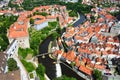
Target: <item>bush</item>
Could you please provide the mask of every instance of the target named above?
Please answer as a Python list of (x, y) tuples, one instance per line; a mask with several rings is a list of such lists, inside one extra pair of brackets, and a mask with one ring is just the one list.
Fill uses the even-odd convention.
[(77, 16), (77, 12), (73, 11), (70, 11), (69, 14), (70, 17), (77, 17), (78, 15)]
[(21, 61), (24, 66), (28, 72), (33, 72), (31, 71), (35, 70), (35, 68), (31, 62), (26, 62), (23, 58)]
[(30, 18), (30, 24), (34, 25), (34, 19)]
[(34, 78), (34, 77), (33, 73), (30, 73), (29, 77), (30, 75), (30, 78)]
[(66, 76), (67, 75), (63, 75), (63, 76), (53, 79), (54, 80), (77, 80), (75, 78)]
[(44, 76), (45, 72), (45, 67), (41, 64), (40, 63), (36, 69), (37, 76), (39, 76), (40, 80), (45, 80)]
[(20, 69), (17, 67), (17, 63), (13, 58), (9, 58), (7, 62), (9, 72), (10, 71), (14, 71)]
[(0, 15), (0, 51), (4, 51), (7, 47), (9, 44), (9, 43), (8, 39), (6, 35), (7, 35), (7, 30), (10, 26), (12, 24), (17, 20), (17, 16), (13, 16), (13, 15), (10, 16)]
[(19, 48), (18, 53), (20, 57), (25, 58), (27, 57), (27, 54), (33, 54), (33, 50), (30, 48), (22, 49), (24, 48)]
[(96, 69), (94, 71), (93, 69), (93, 74), (94, 80), (102, 80), (102, 72)]

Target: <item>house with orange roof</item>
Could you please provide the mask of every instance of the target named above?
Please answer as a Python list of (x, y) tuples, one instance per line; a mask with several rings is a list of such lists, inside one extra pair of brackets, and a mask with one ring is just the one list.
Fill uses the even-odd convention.
[(75, 3), (79, 1), (77, 0), (59, 0), (65, 2), (67, 2), (65, 3), (70, 2)]
[[(117, 56), (119, 57), (120, 50), (119, 45), (119, 39), (118, 37), (120, 29), (119, 28), (119, 22), (111, 15), (106, 12), (108, 10), (104, 9), (101, 9), (100, 13), (98, 10), (98, 9), (95, 8), (98, 17), (99, 16), (101, 17), (96, 19), (97, 22), (92, 23), (88, 21), (87, 21), (81, 25), (80, 25), (77, 27), (72, 27), (66, 28), (66, 32), (64, 32), (61, 38), (62, 38), (67, 45), (68, 51), (69, 52), (63, 52), (62, 56), (69, 65), (71, 62), (75, 63), (74, 69), (75, 68), (79, 73), (79, 70), (83, 72), (85, 75), (90, 76), (92, 75), (92, 71), (95, 69), (101, 70), (104, 75), (103, 69), (104, 70), (105, 70), (109, 67), (110, 68), (109, 72), (110, 70), (111, 72), (111, 67), (108, 66), (107, 65), (109, 61), (113, 58), (117, 58)], [(62, 17), (61, 20), (63, 19)], [(115, 36), (114, 34), (115, 32)], [(113, 72), (112, 74), (114, 74)]]
[(47, 17), (46, 15), (46, 19), (49, 21), (47, 22), (50, 22), (56, 21), (57, 16), (48, 15)]
[(70, 61), (74, 61), (76, 56), (75, 52), (73, 51), (68, 51), (68, 52), (65, 58)]
[(79, 67), (79, 71), (80, 70), (85, 73), (91, 76), (92, 74), (92, 70), (89, 69), (82, 65)]
[(31, 18), (34, 19), (34, 28), (37, 30), (39, 30), (47, 26), (48, 26), (48, 22), (46, 18), (44, 16), (38, 15), (36, 15)]
[(21, 18), (18, 18), (18, 21), (11, 25), (9, 29), (7, 34), (9, 41), (10, 44), (14, 39), (17, 39), (19, 46), (20, 47), (25, 48), (29, 48), (30, 47), (29, 42), (29, 38), (28, 27), (28, 23), (29, 21), (25, 19), (23, 21), (24, 16), (23, 18), (19, 19)]

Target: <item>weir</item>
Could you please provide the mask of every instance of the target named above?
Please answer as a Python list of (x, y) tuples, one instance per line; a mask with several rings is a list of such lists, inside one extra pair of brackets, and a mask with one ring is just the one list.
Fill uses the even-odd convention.
[(62, 76), (62, 72), (61, 67), (59, 63), (56, 63), (55, 67), (56, 65), (56, 77), (61, 77)]

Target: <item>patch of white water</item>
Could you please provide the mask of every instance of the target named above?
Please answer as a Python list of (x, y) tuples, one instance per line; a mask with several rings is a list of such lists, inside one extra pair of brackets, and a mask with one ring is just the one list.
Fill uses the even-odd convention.
[(61, 67), (59, 63), (56, 63), (55, 67), (56, 65), (56, 77), (61, 77), (62, 76)]

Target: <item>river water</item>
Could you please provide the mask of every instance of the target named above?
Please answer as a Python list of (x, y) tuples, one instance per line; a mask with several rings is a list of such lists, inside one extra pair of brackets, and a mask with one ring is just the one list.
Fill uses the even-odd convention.
[[(55, 78), (56, 76), (56, 68), (54, 63), (55, 61), (48, 56), (50, 55), (46, 55), (45, 58), (41, 57), (38, 58), (39, 62), (40, 63), (41, 63), (45, 66), (46, 70), (46, 73), (47, 75), (50, 79), (51, 80)], [(83, 79), (79, 76), (73, 71), (64, 65), (63, 64), (59, 64), (61, 65), (62, 73), (62, 74), (67, 76), (76, 78), (78, 80), (85, 80)], [(39, 48), (40, 54), (43, 54), (48, 52), (48, 46), (50, 42), (51, 40), (52, 42), (52, 37), (48, 37), (40, 46)]]
[(84, 15), (79, 13), (80, 17), (73, 25), (75, 27), (79, 26), (80, 24), (86, 21), (86, 19)]

